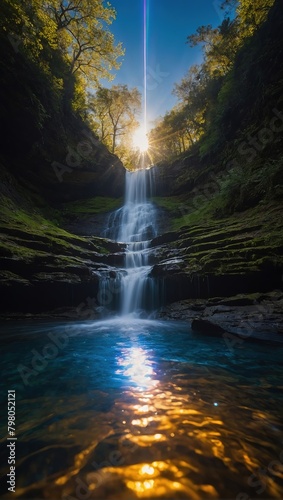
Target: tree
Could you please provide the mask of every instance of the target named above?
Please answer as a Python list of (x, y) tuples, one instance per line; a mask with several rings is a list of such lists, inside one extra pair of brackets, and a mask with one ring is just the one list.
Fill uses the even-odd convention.
[(65, 110), (70, 109), (69, 103), (71, 103), (73, 110), (83, 116), (85, 115), (85, 92), (87, 85), (98, 86), (101, 78), (114, 78), (110, 71), (114, 68), (119, 68), (118, 57), (123, 54), (121, 44), (115, 45), (113, 36), (108, 27), (115, 18), (115, 11), (108, 2), (105, 8), (102, 0), (49, 0), (45, 3), (40, 0), (30, 0), (26, 2), (19, 0), (4, 0), (1, 9), (0, 29), (12, 44), (14, 51), (24, 53), (28, 60), (36, 63), (50, 78), (63, 99)]
[(40, 55), (43, 49), (47, 47), (53, 50), (57, 48), (57, 35), (55, 22), (51, 19), (46, 10), (42, 8), (42, 2), (39, 0), (31, 0), (28, 2), (23, 2), (20, 0), (3, 0), (1, 6), (0, 30), (4, 32), (12, 45), (15, 53), (22, 51), (26, 53), (30, 59), (35, 60), (40, 63)]
[(125, 139), (130, 137), (138, 124), (136, 117), (140, 111), (141, 105), (141, 96), (139, 92), (136, 88), (128, 89), (127, 85), (115, 85), (110, 88), (99, 88), (94, 97), (91, 97), (89, 101), (89, 110), (93, 113), (96, 124), (96, 132), (103, 143), (108, 146), (113, 153), (115, 152), (120, 144), (122, 150), (126, 142)]
[(193, 131), (193, 135), (199, 137), (203, 133), (205, 120), (210, 98), (210, 93), (208, 90), (214, 80), (208, 73), (205, 65), (194, 65), (189, 70), (187, 74), (181, 81), (180, 83), (175, 85), (173, 92), (179, 99), (186, 115), (187, 122), (190, 124), (189, 128)]
[(69, 61), (71, 74), (78, 73), (90, 82), (98, 86), (100, 77), (112, 80), (111, 69), (118, 69), (120, 65), (116, 59), (125, 54), (120, 43), (115, 46), (113, 34), (109, 31), (108, 27), (115, 18), (116, 13), (109, 3), (104, 7), (103, 2), (99, 0), (50, 0), (45, 8), (56, 24), (58, 37), (58, 43), (61, 50)]
[(186, 108), (182, 105), (177, 105), (161, 119), (156, 123), (155, 127), (151, 130), (149, 135), (150, 151), (153, 158), (154, 162), (174, 157), (186, 151), (199, 137), (192, 122), (189, 118)]
[(201, 44), (204, 51), (204, 62), (207, 72), (212, 76), (221, 76), (227, 73), (231, 67), (232, 64), (239, 45), (238, 24), (238, 19), (231, 20), (230, 18), (225, 18), (218, 28), (212, 28), (212, 25), (198, 27), (196, 33), (188, 36), (187, 41), (191, 47)]
[(259, 0), (255, 1), (251, 0), (240, 0), (237, 9), (237, 13), (239, 20), (241, 33), (243, 37), (252, 36), (255, 31), (266, 19), (269, 11), (271, 7), (274, 3), (274, 0)]
[(225, 0), (222, 5), (223, 8), (235, 8), (237, 17), (239, 23), (239, 27), (240, 35), (242, 40), (247, 37), (252, 36), (255, 31), (266, 19), (269, 11), (275, 0)]

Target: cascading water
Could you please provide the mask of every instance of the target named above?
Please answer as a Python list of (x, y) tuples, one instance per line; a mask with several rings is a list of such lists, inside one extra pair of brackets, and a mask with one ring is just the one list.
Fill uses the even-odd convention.
[[(126, 173), (125, 201), (124, 206), (115, 212), (110, 216), (108, 229), (104, 236), (126, 244), (126, 249), (124, 267), (119, 271), (120, 291), (121, 289), (119, 310), (124, 315), (135, 312), (138, 313), (143, 310), (152, 311), (157, 306), (158, 292), (155, 280), (149, 276), (151, 268), (150, 262), (150, 252), (149, 248), (150, 242), (157, 234), (156, 221), (156, 211), (155, 206), (147, 199), (152, 195), (153, 181), (153, 170), (138, 170), (138, 171)], [(105, 288), (110, 284), (105, 282), (100, 285)]]

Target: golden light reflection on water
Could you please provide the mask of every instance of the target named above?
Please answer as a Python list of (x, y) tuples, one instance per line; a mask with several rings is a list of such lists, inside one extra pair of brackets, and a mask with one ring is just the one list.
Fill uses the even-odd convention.
[[(210, 416), (204, 417), (201, 411), (191, 407), (190, 402), (190, 394), (184, 393), (182, 387), (171, 381), (166, 388), (154, 371), (153, 363), (147, 356), (146, 351), (139, 347), (132, 347), (124, 350), (118, 360), (119, 368), (116, 373), (128, 378), (131, 389), (131, 395), (136, 401), (129, 406), (128, 412), (136, 417), (122, 422), (127, 423), (130, 431), (125, 435), (125, 439), (131, 444), (132, 455), (136, 455), (141, 450), (150, 450), (155, 449), (158, 454), (168, 458), (165, 460), (153, 460), (149, 463), (131, 464), (118, 468), (108, 468), (107, 472), (122, 478), (128, 489), (134, 492), (138, 498), (155, 498), (170, 493), (173, 498), (188, 498), (199, 500), (203, 498), (217, 498), (217, 492), (211, 484), (194, 485), (187, 477), (188, 472), (198, 474), (199, 468), (186, 459), (178, 460), (175, 452), (172, 452), (174, 439), (181, 445), (179, 440), (190, 432), (185, 432), (186, 427), (205, 427), (212, 424), (216, 426), (224, 424), (221, 420)], [(211, 449), (215, 457), (219, 457), (223, 451), (220, 432), (214, 432), (211, 441)], [(196, 448), (192, 451), (196, 455), (203, 455), (203, 450)], [(202, 433), (202, 443), (209, 438), (206, 433)], [(149, 457), (153, 454), (149, 452)]]
[[(256, 490), (249, 487), (248, 482), (250, 476), (276, 458), (276, 447), (279, 437), (279, 422), (269, 409), (264, 408), (264, 389), (258, 397), (258, 409), (249, 405), (254, 390), (236, 383), (225, 370), (217, 369), (208, 371), (206, 367), (196, 365), (184, 373), (180, 373), (180, 366), (172, 362), (160, 361), (158, 368), (147, 351), (137, 346), (122, 349), (117, 359), (118, 368), (115, 373), (126, 380), (126, 389), (116, 399), (108, 411), (94, 413), (93, 409), (87, 409), (85, 401), (80, 409), (78, 400), (69, 401), (70, 408), (78, 406), (80, 422), (65, 419), (57, 424), (58, 437), (66, 426), (81, 429), (77, 439), (83, 450), (73, 455), (73, 464), (56, 476), (45, 495), (52, 500), (66, 497), (77, 498), (78, 478), (91, 494), (87, 498), (99, 500), (125, 500), (165, 498), (169, 500), (194, 500), (230, 498), (247, 491), (252, 499)], [(263, 496), (257, 494), (257, 498), (281, 498), (282, 489), (276, 483), (274, 476), (264, 477)], [(103, 398), (103, 394), (93, 395), (94, 400)], [(221, 391), (221, 397), (214, 405), (216, 397)], [(269, 422), (273, 424), (272, 431)]]
[[(243, 443), (244, 435), (244, 420), (240, 420), (241, 424), (235, 433), (235, 414), (239, 413), (236, 407), (221, 405), (213, 399), (217, 387), (215, 380), (206, 379), (207, 368), (194, 367), (193, 383), (190, 382), (190, 376), (169, 378), (159, 376), (152, 360), (141, 347), (131, 347), (123, 350), (118, 359), (118, 374), (128, 379), (127, 395), (131, 400), (117, 405), (123, 412), (124, 435), (118, 439), (119, 450), (124, 458), (122, 466), (106, 467), (101, 470), (101, 483), (96, 490), (98, 495), (102, 493), (105, 484), (112, 480), (120, 485), (121, 492), (125, 488), (134, 494), (133, 498), (160, 498), (201, 500), (207, 498), (220, 498), (226, 490), (226, 496), (230, 495), (231, 483), (236, 492), (242, 492), (240, 474), (244, 472), (249, 475), (260, 466), (260, 458), (256, 452), (257, 443), (261, 438), (255, 437), (256, 443)], [(225, 373), (224, 378), (221, 372), (215, 374), (218, 383), (222, 383), (222, 398), (224, 389), (226, 401), (231, 402), (236, 394)], [(269, 487), (273, 493), (278, 491), (271, 480)], [(204, 397), (212, 386), (211, 397)], [(118, 497), (127, 500), (127, 494)]]
[(153, 379), (154, 373), (151, 363), (147, 357), (146, 352), (142, 348), (138, 347), (133, 347), (122, 350), (122, 356), (118, 357), (117, 363), (121, 368), (115, 371), (118, 374), (123, 374), (124, 376), (129, 378), (132, 383), (136, 384), (138, 390), (142, 391), (145, 389), (156, 386), (157, 381)]

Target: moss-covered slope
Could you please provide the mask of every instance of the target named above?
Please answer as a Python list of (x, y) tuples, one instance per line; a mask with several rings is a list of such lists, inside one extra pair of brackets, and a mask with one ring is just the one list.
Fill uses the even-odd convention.
[[(93, 236), (79, 236), (63, 229), (65, 219), (63, 213), (47, 204), (40, 196), (30, 192), (17, 183), (16, 179), (2, 167), (1, 174), (2, 178), (0, 198), (0, 228), (1, 232), (0, 245), (0, 273), (1, 311), (21, 311), (38, 312), (64, 306), (74, 306), (78, 304), (89, 296), (93, 297), (97, 295), (101, 271), (106, 272), (111, 262), (116, 259), (112, 255), (122, 251), (122, 247), (105, 239), (95, 236), (97, 230), (93, 225)], [(107, 198), (106, 210), (116, 202)]]
[(231, 215), (225, 218), (217, 219), (208, 214), (204, 209), (198, 213), (193, 213), (177, 218), (171, 217), (172, 231), (153, 241), (151, 245), (156, 246), (160, 261), (153, 269), (152, 275), (160, 278), (164, 277), (167, 282), (167, 300), (171, 301), (175, 298), (206, 296), (226, 296), (241, 292), (264, 291), (282, 286), (283, 256), (282, 205), (273, 203), (266, 203), (243, 212)]

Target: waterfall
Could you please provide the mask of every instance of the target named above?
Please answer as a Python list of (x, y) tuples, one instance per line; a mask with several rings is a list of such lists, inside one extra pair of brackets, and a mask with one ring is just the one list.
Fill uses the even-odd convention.
[[(153, 171), (145, 169), (126, 173), (125, 199), (124, 206), (110, 215), (108, 228), (104, 235), (119, 242), (125, 243), (126, 247), (124, 265), (119, 271), (120, 287), (120, 300), (119, 309), (122, 315), (126, 315), (130, 313), (138, 313), (144, 310), (151, 311), (155, 309), (157, 305), (157, 297), (158, 293), (155, 280), (149, 276), (151, 268), (150, 261), (150, 241), (157, 235), (156, 218), (156, 211), (155, 207), (148, 199), (152, 194), (153, 184)], [(107, 283), (102, 279), (101, 290), (107, 288)]]

